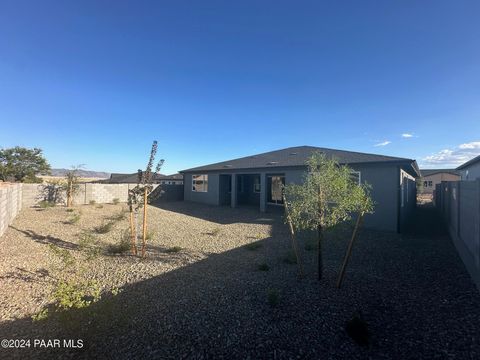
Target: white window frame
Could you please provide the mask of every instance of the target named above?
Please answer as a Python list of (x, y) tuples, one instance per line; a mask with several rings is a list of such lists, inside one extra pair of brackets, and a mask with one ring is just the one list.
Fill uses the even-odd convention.
[[(192, 176), (192, 192), (208, 192), (208, 174), (195, 174), (193, 175)], [(200, 190), (196, 189), (196, 181), (203, 181), (204, 189), (205, 190)]]

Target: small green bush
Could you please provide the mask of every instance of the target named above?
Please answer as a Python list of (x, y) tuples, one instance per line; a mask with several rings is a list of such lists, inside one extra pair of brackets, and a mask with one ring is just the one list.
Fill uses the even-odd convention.
[(80, 234), (80, 239), (78, 243), (79, 247), (79, 248), (86, 256), (87, 260), (90, 260), (97, 257), (101, 253), (101, 249), (98, 245), (98, 241), (93, 234), (87, 231), (85, 231)]
[(96, 203), (96, 201), (94, 200), (90, 200), (89, 203), (91, 205), (95, 205)]
[(272, 307), (274, 307), (278, 306), (280, 300), (280, 296), (278, 290), (274, 289), (268, 289), (267, 294), (267, 300), (268, 304)]
[(67, 249), (63, 249), (53, 244), (49, 244), (48, 247), (51, 252), (60, 259), (63, 265), (63, 268), (67, 268), (72, 266), (75, 262), (75, 259)]
[(105, 234), (111, 231), (113, 226), (113, 223), (111, 222), (106, 222), (94, 228), (94, 231), (99, 234)]
[(269, 271), (270, 268), (268, 264), (264, 263), (262, 263), (258, 265), (257, 269), (260, 271)]
[(95, 206), (97, 209), (102, 209), (104, 206), (100, 204)]
[(212, 236), (218, 236), (220, 234), (221, 230), (221, 228), (219, 227), (217, 227), (213, 229), (212, 230), (209, 234)]
[(146, 236), (146, 240), (150, 240), (154, 238), (155, 234), (154, 232), (147, 232)]
[(48, 308), (44, 308), (37, 312), (36, 314), (32, 315), (32, 320), (35, 321), (40, 321), (48, 318), (49, 312), (48, 313)]
[(55, 205), (54, 203), (50, 201), (43, 200), (39, 202), (38, 205), (40, 208), (44, 209), (52, 207), (56, 206)]
[(254, 243), (250, 243), (245, 246), (246, 249), (252, 251), (254, 251), (262, 247), (262, 244), (258, 242), (252, 242)]
[(75, 210), (71, 208), (67, 208), (66, 211), (66, 212), (70, 212), (69, 213), (76, 211)]
[(124, 220), (126, 216), (126, 212), (122, 210), (122, 211), (119, 212), (109, 217), (108, 219), (112, 221), (119, 221)]
[(120, 200), (119, 198), (114, 198), (112, 201), (113, 204), (115, 205), (119, 204)]
[(287, 253), (283, 259), (284, 262), (288, 264), (297, 264), (297, 259), (294, 252), (292, 251), (291, 251)]
[(130, 232), (129, 229), (125, 229), (120, 240), (117, 244), (112, 244), (108, 245), (107, 250), (108, 253), (113, 254), (119, 254), (124, 253), (130, 250), (131, 248)]
[(79, 222), (81, 215), (77, 213), (78, 214), (73, 214), (67, 221), (67, 223), (72, 225), (78, 223), (78, 220)]
[(175, 247), (171, 247), (165, 250), (166, 253), (176, 253), (181, 251), (182, 249), (182, 248), (178, 246), (173, 246)]

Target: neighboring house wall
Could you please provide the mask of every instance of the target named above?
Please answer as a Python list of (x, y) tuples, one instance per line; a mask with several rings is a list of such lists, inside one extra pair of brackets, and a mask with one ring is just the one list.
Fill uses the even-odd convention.
[(416, 183), (415, 178), (410, 175), (403, 170), (399, 169), (400, 180), (399, 199), (399, 207), (398, 230), (401, 232), (411, 219), (412, 215), (413, 216), (416, 205)]
[[(374, 229), (390, 231), (399, 231), (400, 221), (405, 222), (415, 205), (415, 196), (416, 192), (414, 178), (404, 173), (404, 177), (408, 177), (408, 195), (406, 195), (405, 207), (400, 215), (399, 193), (401, 185), (401, 179), (399, 179), (399, 167), (395, 165), (381, 165), (372, 164), (368, 165), (358, 165), (352, 166), (353, 169), (361, 172), (361, 182), (370, 184), (372, 188), (371, 194), (372, 198), (375, 203), (375, 213), (366, 215), (364, 222), (365, 226)], [(219, 205), (232, 204), (226, 199), (221, 198), (221, 194), (225, 193), (223, 190), (226, 185), (220, 181), (221, 175), (256, 174), (267, 176), (271, 174), (285, 174), (285, 184), (295, 183), (301, 184), (306, 172), (305, 167), (291, 168), (267, 168), (240, 170), (228, 170), (220, 172), (216, 171), (197, 172), (193, 173), (189, 172), (184, 174), (184, 200), (203, 203), (211, 205)], [(201, 175), (208, 174), (208, 192), (192, 192), (192, 175)], [(405, 191), (407, 191), (407, 186), (405, 181)], [(261, 194), (257, 195), (261, 198)]]
[(472, 181), (444, 182), (436, 186), (435, 197), (435, 205), (441, 212), (448, 226), (450, 235), (466, 267), (477, 286), (480, 290), (480, 180)]
[(16, 216), (22, 207), (22, 184), (14, 184), (0, 183), (0, 237), (5, 232), (8, 227), (13, 221)]
[(460, 170), (459, 171), (461, 175), (461, 179), (464, 180), (468, 181), (480, 179), (480, 161), (477, 162), (467, 167)]
[(434, 192), (436, 185), (441, 183), (443, 181), (456, 181), (460, 180), (460, 176), (449, 173), (436, 173), (434, 174), (425, 176), (420, 178), (420, 182), (419, 193), (424, 194), (431, 194)]

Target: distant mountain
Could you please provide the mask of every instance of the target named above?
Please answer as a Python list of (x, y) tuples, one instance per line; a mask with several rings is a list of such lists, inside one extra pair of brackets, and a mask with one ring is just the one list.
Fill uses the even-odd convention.
[[(104, 172), (91, 171), (89, 170), (80, 169), (79, 171), (78, 169), (78, 174), (80, 177), (87, 178), (100, 178), (105, 179), (110, 177), (110, 173)], [(60, 177), (61, 176), (65, 176), (65, 175), (69, 170), (70, 169), (65, 169), (61, 168), (63, 169), (51, 169), (51, 175)]]

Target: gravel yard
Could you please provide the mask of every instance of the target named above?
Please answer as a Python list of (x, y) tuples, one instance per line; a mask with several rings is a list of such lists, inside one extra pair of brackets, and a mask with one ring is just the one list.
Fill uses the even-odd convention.
[[(80, 261), (84, 261), (79, 243), (80, 234), (107, 222), (109, 217), (120, 212), (123, 205), (84, 205), (70, 213), (64, 208), (24, 209), (0, 240), (0, 321), (0, 339), (83, 339), (83, 349), (33, 349), (33, 341), (29, 349), (0, 349), (0, 358), (109, 358), (120, 359), (143, 358), (270, 358), (274, 359), (305, 358), (319, 359), (330, 358), (362, 359), (366, 358), (415, 359), (447, 358), (480, 359), (480, 294), (471, 281), (449, 238), (441, 228), (431, 209), (419, 209), (417, 225), (410, 233), (403, 235), (363, 230), (357, 241), (342, 289), (335, 289), (336, 276), (346, 248), (347, 238), (343, 232), (329, 234), (324, 245), (324, 280), (316, 281), (315, 250), (310, 250), (308, 235), (300, 240), (306, 275), (299, 281), (296, 266), (285, 260), (290, 251), (289, 233), (279, 212), (261, 214), (255, 209), (244, 208), (234, 209), (179, 202), (156, 207), (149, 206), (149, 227), (152, 232), (146, 259), (105, 253), (85, 262), (88, 276), (98, 281), (105, 290), (120, 288), (120, 293), (113, 297), (106, 296), (88, 308), (71, 312), (69, 322), (50, 319), (32, 322), (31, 317), (49, 302), (59, 260), (48, 249), (48, 243), (66, 249)], [(346, 333), (344, 323), (359, 311), (369, 325), (370, 346), (358, 346)], [(119, 241), (128, 225), (128, 220), (115, 221), (111, 232), (94, 235), (100, 249)], [(78, 222), (71, 224), (72, 216), (81, 212)]]

